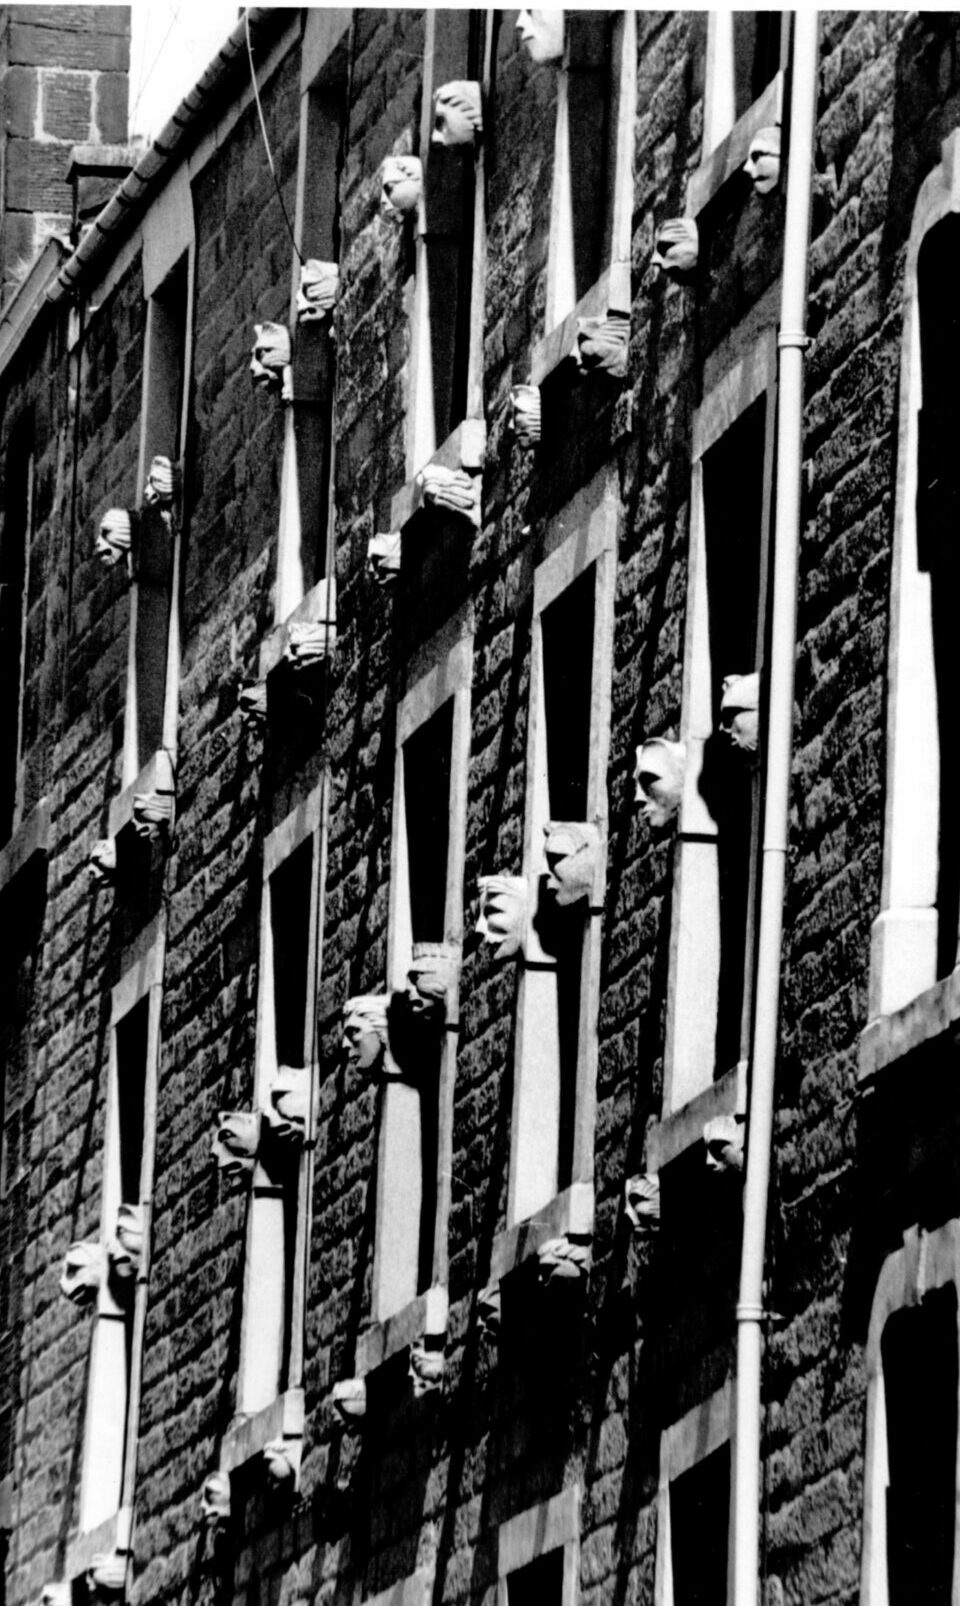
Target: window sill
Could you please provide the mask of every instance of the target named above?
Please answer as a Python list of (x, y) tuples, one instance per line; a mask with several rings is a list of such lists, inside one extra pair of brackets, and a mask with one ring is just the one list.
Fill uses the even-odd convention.
[(329, 648), (334, 645), (336, 638), (336, 596), (335, 581), (332, 577), (318, 582), (284, 621), (274, 627), (261, 645), (259, 661), (259, 678), (262, 682), (283, 661), (289, 644), (291, 626), (298, 624), (321, 624), (326, 621), (329, 626)]
[(448, 1316), (448, 1296), (445, 1286), (434, 1285), (393, 1315), (376, 1324), (359, 1337), (356, 1349), (355, 1374), (359, 1379), (375, 1371), (389, 1359), (425, 1337), (440, 1337), (446, 1333)]
[(304, 1396), (302, 1388), (290, 1388), (263, 1409), (251, 1415), (238, 1414), (226, 1431), (220, 1451), (220, 1471), (231, 1473), (262, 1453), (267, 1445), (277, 1439), (302, 1440), (304, 1420)]
[(5, 889), (37, 854), (47, 855), (50, 830), (50, 804), (48, 798), (42, 798), (0, 851), (0, 893)]
[(690, 177), (687, 190), (686, 215), (695, 219), (726, 183), (746, 162), (752, 139), (760, 128), (783, 122), (784, 74), (780, 71), (757, 99), (740, 118), (726, 137), (709, 153)]
[(96, 1556), (112, 1552), (127, 1553), (130, 1549), (132, 1521), (132, 1506), (126, 1506), (113, 1513), (93, 1528), (77, 1535), (67, 1548), (64, 1577), (71, 1580), (79, 1578), (87, 1572)]
[(646, 1169), (654, 1174), (698, 1143), (702, 1143), (704, 1125), (717, 1116), (743, 1113), (746, 1109), (747, 1079), (747, 1064), (743, 1060), (715, 1082), (653, 1126), (648, 1134), (646, 1150)]
[(536, 1253), (546, 1241), (569, 1234), (586, 1237), (592, 1236), (594, 1225), (594, 1192), (592, 1182), (577, 1182), (557, 1195), (532, 1216), (507, 1229), (496, 1237), (492, 1248), (490, 1281), (497, 1283)]
[(137, 794), (156, 792), (176, 793), (172, 758), (164, 748), (153, 753), (135, 779), (111, 802), (108, 823), (108, 834), (113, 839), (133, 823), (134, 799)]
[(859, 1048), (858, 1086), (862, 1089), (890, 1066), (898, 1062), (924, 1045), (949, 1032), (953, 1032), (960, 1021), (960, 967), (950, 975), (935, 983), (899, 1009), (872, 1020), (861, 1034)]
[(566, 317), (539, 342), (533, 348), (531, 353), (529, 383), (538, 386), (567, 358), (575, 352), (580, 319), (602, 317), (615, 312), (629, 316), (631, 309), (631, 272), (629, 262), (614, 262), (601, 276)]
[[(428, 466), (438, 466), (454, 470), (459, 469), (469, 472), (478, 472), (483, 466), (486, 442), (486, 424), (484, 419), (467, 418), (457, 426), (418, 473)], [(423, 505), (423, 495), (417, 474), (390, 498), (390, 532), (401, 532), (413, 516)]]

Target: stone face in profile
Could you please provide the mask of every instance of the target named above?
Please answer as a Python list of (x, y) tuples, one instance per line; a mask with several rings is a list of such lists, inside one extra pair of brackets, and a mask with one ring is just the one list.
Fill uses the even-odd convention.
[(62, 1293), (78, 1306), (88, 1305), (94, 1301), (106, 1277), (107, 1267), (106, 1249), (102, 1243), (94, 1241), (76, 1241), (70, 1245), (65, 1255), (59, 1285)]
[(480, 82), (475, 81), (452, 81), (439, 87), (434, 94), (434, 126), (431, 138), (431, 143), (446, 146), (471, 146), (482, 131), (482, 107)]
[(660, 1179), (658, 1174), (647, 1173), (629, 1178), (625, 1185), (625, 1212), (635, 1233), (639, 1234), (658, 1228), (660, 1220)]
[(386, 158), (381, 165), (380, 174), (381, 191), (380, 200), (380, 217), (399, 224), (409, 214), (416, 210), (421, 197), (423, 180), (421, 159), (411, 156), (392, 156)]
[(668, 824), (678, 811), (682, 800), (686, 753), (685, 744), (662, 738), (650, 738), (636, 749), (635, 786), (635, 800), (641, 807), (641, 813), (650, 826), (659, 829)]
[(516, 25), (516, 30), (531, 60), (537, 64), (562, 59), (564, 47), (564, 11), (551, 9), (520, 10)]
[(357, 1432), (363, 1424), (367, 1407), (366, 1380), (361, 1377), (338, 1381), (333, 1386), (330, 1397), (332, 1406), (344, 1427)]
[(291, 362), (291, 344), (289, 331), (285, 325), (275, 322), (254, 324), (255, 336), (249, 369), (254, 385), (265, 390), (279, 392), (283, 389), (285, 373)]
[(752, 138), (744, 171), (750, 180), (756, 194), (764, 196), (772, 192), (779, 185), (781, 160), (781, 130), (779, 125), (769, 125), (758, 130)]
[(691, 218), (682, 217), (667, 219), (657, 230), (652, 266), (672, 278), (682, 279), (691, 274), (697, 264), (699, 249), (699, 234), (697, 222)]
[(544, 827), (545, 841), (545, 854), (548, 872), (547, 889), (555, 894), (557, 906), (566, 907), (582, 899), (592, 899), (600, 861), (601, 838), (598, 827), (590, 822), (550, 822)]
[(367, 568), (371, 576), (381, 587), (386, 588), (393, 586), (399, 578), (401, 569), (401, 554), (402, 536), (400, 531), (376, 534), (369, 539), (367, 551)]
[(406, 999), (410, 1014), (440, 1025), (449, 1018), (459, 970), (459, 951), (453, 944), (415, 943), (413, 947), (406, 991)]
[(488, 947), (493, 949), (493, 957), (499, 960), (514, 956), (522, 946), (527, 912), (528, 896), (527, 882), (523, 877), (496, 875), (479, 877), (480, 912), (476, 930)]
[(741, 1172), (744, 1164), (744, 1123), (742, 1118), (730, 1114), (716, 1116), (703, 1126), (703, 1139), (706, 1150), (706, 1163), (709, 1170), (715, 1173)]
[(408, 1373), (412, 1383), (413, 1395), (418, 1398), (441, 1389), (445, 1367), (445, 1356), (442, 1349), (429, 1348), (421, 1341), (410, 1346)]
[(630, 327), (630, 319), (626, 313), (610, 312), (604, 317), (578, 318), (577, 343), (574, 354), (581, 372), (603, 372), (612, 378), (621, 379), (626, 376)]
[(439, 464), (429, 464), (416, 476), (424, 502), (463, 516), (477, 529), (480, 524), (480, 500), (481, 478), (462, 469), (451, 469)]
[(266, 1470), (268, 1484), (277, 1492), (292, 1491), (298, 1486), (302, 1446), (302, 1441), (298, 1439), (276, 1439), (266, 1444), (263, 1451), (263, 1458)]
[(143, 493), (143, 501), (150, 506), (156, 506), (163, 510), (169, 510), (172, 506), (176, 495), (177, 477), (173, 463), (169, 457), (158, 455), (153, 458), (149, 467)]
[(336, 624), (331, 620), (314, 621), (293, 621), (287, 628), (287, 642), (284, 657), (295, 669), (303, 669), (323, 662), (329, 657), (336, 643)]
[(538, 1250), (538, 1268), (541, 1285), (547, 1287), (569, 1283), (578, 1283), (585, 1279), (590, 1269), (591, 1251), (588, 1243), (580, 1242), (568, 1235), (545, 1241)]
[(532, 384), (522, 384), (513, 387), (510, 396), (510, 407), (509, 426), (513, 431), (519, 445), (534, 446), (540, 442), (542, 427), (542, 409), (540, 387)]
[(95, 842), (88, 859), (88, 869), (93, 879), (102, 884), (108, 884), (114, 881), (117, 869), (117, 856), (116, 843), (113, 838), (102, 838)]
[(268, 709), (266, 680), (263, 680), (241, 688), (239, 696), (240, 713), (244, 720), (254, 724), (266, 722)]
[(342, 1012), (343, 1026), (342, 1045), (347, 1065), (352, 1069), (372, 1074), (399, 1074), (390, 1054), (388, 1024), (389, 994), (359, 995), (347, 1000)]
[(118, 1209), (115, 1235), (109, 1246), (110, 1265), (114, 1276), (123, 1281), (128, 1281), (136, 1277), (140, 1269), (144, 1242), (144, 1208), (138, 1203), (121, 1203)]
[(231, 1488), (230, 1477), (227, 1472), (218, 1470), (211, 1473), (205, 1478), (201, 1492), (201, 1517), (205, 1524), (214, 1529), (224, 1528), (229, 1522), (231, 1514)]
[(729, 737), (733, 745), (748, 755), (756, 755), (759, 743), (759, 701), (760, 681), (759, 672), (753, 672), (745, 675), (733, 674), (725, 676), (722, 683), (722, 692), (720, 708), (720, 727)]
[(237, 1185), (252, 1177), (260, 1142), (261, 1117), (259, 1112), (220, 1111), (218, 1115), (218, 1127), (211, 1145), (211, 1153), (224, 1180)]
[(297, 1144), (302, 1143), (306, 1137), (310, 1098), (310, 1073), (306, 1068), (280, 1066), (273, 1078), (269, 1092), (269, 1106), (265, 1111), (267, 1119), (276, 1137), (282, 1141)]
[(318, 321), (328, 318), (336, 305), (339, 286), (339, 269), (337, 263), (308, 259), (301, 264), (299, 286), (296, 301), (297, 318), (300, 324)]
[(100, 523), (95, 543), (96, 556), (105, 567), (113, 567), (130, 551), (132, 536), (132, 522), (130, 513), (127, 509), (111, 508), (104, 515)]
[(127, 1556), (117, 1551), (95, 1554), (86, 1575), (87, 1595), (97, 1601), (116, 1601), (124, 1592), (127, 1567)]
[(172, 827), (174, 816), (174, 795), (170, 792), (157, 790), (152, 792), (136, 793), (133, 800), (133, 826), (136, 833), (146, 839), (154, 839), (169, 831)]

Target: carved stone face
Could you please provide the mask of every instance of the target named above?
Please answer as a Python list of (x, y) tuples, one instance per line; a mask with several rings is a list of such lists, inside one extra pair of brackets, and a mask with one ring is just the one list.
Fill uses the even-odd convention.
[(660, 1221), (660, 1179), (658, 1174), (644, 1174), (629, 1178), (625, 1186), (625, 1212), (635, 1232), (641, 1232), (655, 1227)]
[(380, 586), (387, 587), (395, 583), (400, 574), (402, 534), (398, 532), (378, 533), (369, 539), (367, 551), (367, 561), (368, 571)]
[(546, 1287), (552, 1284), (575, 1283), (586, 1277), (590, 1269), (591, 1255), (589, 1244), (577, 1241), (571, 1237), (563, 1236), (543, 1242), (538, 1251), (538, 1271), (541, 1283)]
[(89, 1304), (95, 1299), (106, 1274), (106, 1254), (104, 1246), (100, 1242), (78, 1241), (70, 1245), (64, 1258), (60, 1284), (61, 1292), (78, 1306)]
[(463, 516), (478, 528), (480, 520), (480, 497), (481, 481), (479, 475), (472, 475), (463, 469), (451, 469), (439, 464), (428, 464), (416, 477), (425, 502)]
[(144, 502), (151, 506), (155, 505), (167, 509), (173, 504), (176, 477), (174, 467), (170, 459), (164, 456), (157, 456), (152, 459), (149, 467), (143, 495)]
[(445, 1368), (445, 1356), (442, 1349), (428, 1349), (423, 1342), (412, 1344), (409, 1354), (408, 1374), (411, 1380), (413, 1395), (418, 1398), (441, 1389)]
[(309, 259), (301, 265), (299, 286), (296, 301), (297, 318), (300, 323), (319, 321), (329, 316), (336, 304), (339, 282), (339, 269), (337, 264), (316, 259)]
[(266, 390), (281, 390), (284, 370), (291, 363), (291, 345), (289, 332), (284, 325), (274, 322), (267, 322), (255, 325), (255, 336), (249, 368), (253, 384)]
[(698, 261), (699, 238), (698, 225), (693, 218), (673, 218), (665, 221), (658, 230), (652, 263), (654, 267), (672, 277), (682, 277), (692, 272)]
[(768, 195), (778, 186), (780, 175), (781, 151), (781, 128), (775, 124), (760, 129), (752, 138), (744, 170), (751, 182), (755, 193), (759, 195)]
[(223, 1526), (229, 1522), (231, 1513), (231, 1487), (229, 1473), (217, 1470), (205, 1477), (201, 1493), (201, 1515), (204, 1522), (212, 1526)]
[(514, 386), (511, 392), (511, 406), (509, 422), (519, 444), (526, 446), (532, 446), (540, 443), (542, 430), (542, 408), (541, 395), (539, 386), (527, 384)]
[(112, 1551), (95, 1555), (86, 1575), (88, 1594), (99, 1600), (113, 1600), (122, 1594), (125, 1586), (127, 1566), (127, 1557), (120, 1552)]
[(239, 704), (242, 717), (252, 722), (262, 722), (266, 720), (268, 711), (267, 685), (265, 680), (241, 688), (239, 696)]
[(708, 1170), (717, 1173), (742, 1171), (744, 1163), (744, 1123), (734, 1115), (720, 1115), (705, 1123), (703, 1130), (703, 1138), (706, 1150), (706, 1162)]
[(144, 1238), (144, 1219), (142, 1205), (122, 1202), (118, 1209), (115, 1237), (110, 1249), (110, 1258), (113, 1274), (125, 1282), (137, 1275), (141, 1262)]
[(523, 940), (528, 898), (526, 881), (521, 877), (497, 875), (479, 877), (480, 911), (476, 929), (486, 945), (493, 949), (493, 957), (498, 960), (510, 957), (517, 953)]
[(492, 1337), (500, 1331), (502, 1320), (502, 1305), (501, 1288), (499, 1281), (485, 1287), (477, 1297), (477, 1309), (478, 1323), (481, 1331)]
[(131, 548), (132, 523), (130, 513), (124, 509), (113, 508), (107, 511), (101, 521), (95, 543), (96, 556), (105, 567), (115, 566)]
[(331, 1404), (344, 1425), (355, 1427), (359, 1426), (365, 1417), (367, 1405), (366, 1382), (364, 1378), (352, 1378), (335, 1382), (331, 1392)]
[(604, 317), (582, 318), (578, 320), (577, 344), (574, 354), (581, 372), (603, 372), (614, 378), (624, 378), (627, 372), (630, 320), (628, 314), (612, 311)]
[(420, 159), (410, 156), (387, 157), (382, 164), (380, 172), (381, 185), (380, 214), (383, 219), (394, 222), (402, 222), (403, 218), (417, 208), (422, 191), (422, 165)]
[(112, 838), (97, 839), (91, 851), (88, 862), (89, 871), (96, 881), (105, 884), (113, 881), (117, 868), (116, 840)]
[(388, 1045), (387, 994), (358, 996), (348, 1000), (343, 1009), (343, 1035), (342, 1044), (347, 1065), (354, 1070), (371, 1072), (380, 1069)]
[(592, 899), (599, 860), (600, 840), (598, 828), (590, 822), (550, 822), (544, 827), (545, 839), (545, 855), (548, 873), (547, 888), (555, 894), (557, 906), (565, 907), (585, 898)]
[(728, 675), (723, 679), (720, 712), (720, 727), (729, 737), (734, 746), (748, 754), (754, 754), (758, 751), (759, 729), (759, 672), (744, 675)]
[(482, 130), (481, 85), (475, 81), (453, 81), (438, 88), (434, 95), (434, 126), (430, 143), (446, 146), (458, 146), (471, 145)]
[(303, 1068), (282, 1066), (278, 1068), (271, 1084), (269, 1094), (270, 1106), (267, 1116), (274, 1134), (282, 1140), (295, 1143), (302, 1142), (305, 1137), (310, 1103), (309, 1072)]
[(149, 839), (158, 837), (172, 826), (174, 815), (174, 798), (172, 792), (158, 791), (134, 794), (133, 807), (133, 824), (135, 832), (142, 837)]
[(290, 1489), (296, 1486), (299, 1474), (301, 1454), (301, 1441), (290, 1439), (278, 1439), (268, 1443), (263, 1449), (263, 1457), (269, 1483), (275, 1490)]
[(241, 1183), (253, 1174), (260, 1141), (261, 1119), (259, 1112), (220, 1111), (218, 1117), (218, 1128), (211, 1145), (211, 1153), (225, 1182)]
[(516, 30), (532, 61), (539, 63), (561, 59), (564, 48), (564, 10), (540, 9), (520, 10), (516, 26)]
[(300, 621), (294, 620), (287, 628), (287, 643), (284, 656), (295, 668), (304, 668), (326, 661), (336, 641), (336, 626), (334, 620)]
[(651, 738), (636, 749), (635, 788), (635, 801), (641, 805), (641, 813), (651, 827), (660, 828), (668, 824), (679, 809), (682, 798), (686, 750), (684, 744), (660, 738)]
[(447, 944), (414, 944), (406, 991), (407, 1004), (411, 1014), (440, 1022), (448, 1017), (457, 974), (458, 958), (456, 951)]

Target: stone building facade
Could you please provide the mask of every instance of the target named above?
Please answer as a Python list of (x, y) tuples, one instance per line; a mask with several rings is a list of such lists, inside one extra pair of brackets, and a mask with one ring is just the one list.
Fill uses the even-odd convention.
[[(255, 8), (73, 246), (51, 239), (7, 301), (0, 333), (0, 643), (7, 694), (0, 729), (0, 909), (10, 957), (2, 1011), (0, 1514), (10, 1606), (185, 1602), (679, 1606), (734, 1600), (738, 1281), (753, 1123), (761, 884), (769, 861), (771, 612), (790, 535), (775, 514), (788, 476), (777, 409), (786, 215), (801, 179), (811, 192), (788, 861), (763, 1304), (758, 1594), (767, 1603), (937, 1604), (955, 1599), (960, 1224), (955, 1057), (960, 860), (948, 826), (958, 800), (952, 607), (956, 310), (949, 262), (960, 237), (960, 23), (953, 13), (831, 12), (819, 20), (815, 139), (795, 148), (796, 21), (785, 13), (384, 11)], [(8, 113), (7, 198), (16, 136), (53, 162), (25, 76)], [(104, 178), (89, 147), (55, 182)], [(99, 114), (78, 140), (123, 143)]]

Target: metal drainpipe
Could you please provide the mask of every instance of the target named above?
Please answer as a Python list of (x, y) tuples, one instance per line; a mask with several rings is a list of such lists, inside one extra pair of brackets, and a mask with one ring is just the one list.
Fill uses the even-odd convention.
[(761, 1371), (764, 1257), (772, 1140), (792, 742), (802, 459), (803, 367), (811, 197), (818, 77), (818, 12), (798, 10), (795, 14), (791, 81), (790, 138), (780, 324), (775, 536), (762, 869), (740, 1287), (737, 1309), (737, 1376), (734, 1451), (734, 1606), (758, 1606), (760, 1582)]

